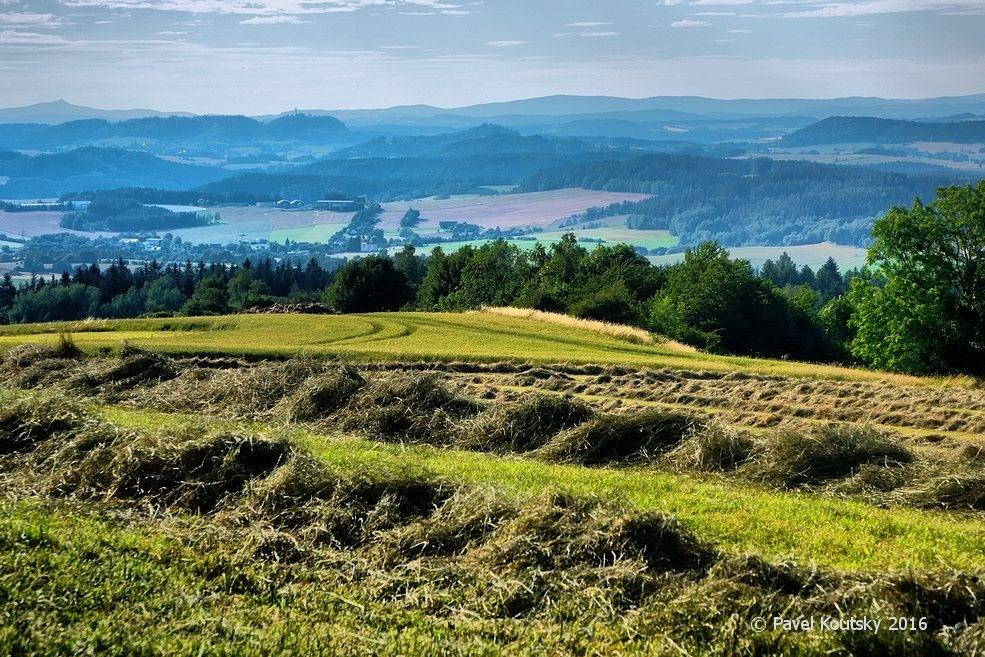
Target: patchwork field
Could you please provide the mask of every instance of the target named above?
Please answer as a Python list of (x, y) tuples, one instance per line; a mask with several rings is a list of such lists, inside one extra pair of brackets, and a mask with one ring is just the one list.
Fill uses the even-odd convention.
[[(411, 207), (422, 210), (425, 221), (416, 230), (423, 234), (436, 233), (439, 221), (448, 220), (465, 221), (483, 226), (505, 228), (535, 226), (547, 227), (567, 217), (593, 207), (646, 197), (639, 194), (600, 192), (578, 189), (567, 189), (547, 192), (490, 196), (464, 195), (442, 200), (430, 198), (384, 204), (385, 211), (379, 225), (389, 237), (396, 237), (402, 215)], [(265, 239), (281, 243), (288, 239), (301, 242), (324, 242), (348, 223), (352, 213), (288, 210), (269, 207), (220, 207), (221, 223), (214, 226), (171, 231), (186, 240), (198, 243), (227, 243), (233, 241)], [(667, 238), (640, 234), (630, 236), (666, 245)]]
[[(0, 478), (7, 494), (0, 504), (0, 608), (11, 630), (0, 630), (0, 649), (12, 653), (142, 652), (191, 655), (218, 650), (226, 654), (487, 655), (623, 654), (628, 655), (979, 655), (985, 636), (985, 396), (970, 379), (929, 379), (810, 364), (709, 355), (632, 329), (543, 314), (498, 309), (462, 314), (278, 315), (93, 322), (0, 327)], [(881, 630), (860, 632), (761, 630), (757, 618), (813, 616), (882, 618)], [(914, 618), (913, 630), (888, 630), (892, 618)]]

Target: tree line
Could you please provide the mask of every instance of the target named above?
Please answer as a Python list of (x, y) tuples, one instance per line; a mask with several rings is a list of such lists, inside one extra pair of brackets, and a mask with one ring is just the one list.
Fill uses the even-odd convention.
[(589, 251), (570, 233), (546, 249), (541, 243), (528, 251), (500, 240), (446, 254), (439, 247), (423, 257), (408, 245), (391, 257), (383, 254), (352, 260), (334, 272), (325, 269), (314, 259), (303, 266), (268, 259), (231, 266), (220, 264), (147, 264), (133, 270), (121, 259), (104, 270), (92, 265), (17, 289), (7, 275), (0, 284), (0, 311), (7, 322), (26, 322), (165, 314), (207, 315), (237, 312), (283, 300), (320, 301), (343, 313), (401, 310), (456, 311), (488, 306), (519, 306), (638, 326), (713, 352), (860, 364), (890, 370), (923, 374), (963, 372), (979, 375), (985, 370), (985, 183), (940, 189), (934, 203), (894, 207), (875, 223), (867, 268), (842, 273), (831, 258), (819, 268), (798, 267), (786, 253), (755, 271), (747, 261), (734, 259), (716, 242), (704, 242), (686, 251), (682, 263), (656, 267), (628, 245), (599, 245)]

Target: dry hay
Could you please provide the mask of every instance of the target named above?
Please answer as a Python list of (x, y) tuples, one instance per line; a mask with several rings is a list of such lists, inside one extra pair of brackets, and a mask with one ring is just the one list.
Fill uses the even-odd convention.
[(685, 470), (712, 471), (731, 471), (750, 459), (755, 447), (755, 440), (745, 432), (716, 421), (711, 421), (690, 432), (677, 448), (667, 454), (664, 462), (675, 468)]
[(32, 399), (16, 399), (0, 408), (0, 456), (34, 450), (38, 444), (46, 441), (52, 437), (78, 428), (86, 421), (87, 417), (79, 406), (59, 396), (45, 395)]
[(60, 334), (57, 345), (47, 346), (26, 344), (15, 347), (6, 353), (0, 361), (0, 380), (5, 380), (16, 388), (31, 389), (49, 386), (65, 377), (64, 373), (76, 367), (84, 355), (68, 334)]
[(290, 422), (304, 422), (320, 420), (330, 416), (345, 407), (354, 395), (365, 386), (366, 381), (356, 369), (350, 366), (342, 365), (336, 369), (306, 380), (298, 390), (283, 402), (278, 410), (282, 411), (286, 420)]
[[(197, 514), (199, 522), (174, 538), (194, 545), (200, 535), (208, 535), (210, 549), (218, 549), (217, 535), (234, 555), (237, 568), (278, 575), (279, 585), (311, 585), (321, 581), (350, 587), (360, 598), (436, 619), (453, 619), (463, 614), (491, 621), (508, 618), (570, 623), (618, 623), (630, 633), (662, 627), (678, 644), (719, 654), (778, 654), (790, 649), (811, 655), (822, 643), (790, 644), (806, 635), (757, 634), (748, 629), (754, 617), (819, 615), (926, 618), (930, 629), (916, 632), (830, 633), (805, 638), (826, 641), (825, 650), (834, 654), (978, 655), (985, 617), (985, 579), (977, 572), (840, 573), (790, 563), (770, 563), (754, 556), (725, 556), (661, 513), (637, 511), (552, 490), (535, 497), (513, 498), (494, 490), (446, 483), (422, 471), (364, 471), (342, 475), (285, 441), (247, 434), (144, 434), (125, 431), (86, 416), (47, 437), (40, 435), (14, 460), (0, 460), (0, 469), (40, 495), (66, 496), (155, 521), (163, 515)], [(44, 416), (53, 401), (44, 402), (33, 410), (28, 402), (8, 414), (0, 439), (7, 440), (7, 426), (20, 426)]]
[(546, 460), (587, 464), (600, 464), (622, 462), (635, 462), (651, 460), (675, 447), (702, 424), (706, 422), (706, 418), (690, 414), (665, 411), (658, 409), (648, 409), (643, 411), (600, 415), (572, 429), (562, 432), (532, 454)]
[(858, 473), (863, 466), (872, 465), (888, 468), (899, 468), (913, 461), (913, 454), (894, 437), (871, 428), (852, 426), (835, 426), (816, 429), (807, 433), (797, 430), (783, 430), (773, 434), (762, 448), (761, 454), (745, 468), (745, 475), (784, 487), (822, 484), (828, 481), (852, 476)]
[(476, 403), (453, 392), (437, 373), (407, 376), (392, 376), (375, 380), (365, 387), (333, 418), (343, 430), (357, 430), (379, 439), (434, 444), (452, 444), (457, 430), (456, 422), (473, 416), (481, 410)]
[[(273, 419), (281, 416), (278, 405), (330, 370), (331, 365), (303, 357), (282, 361), (268, 361), (242, 367), (219, 368), (211, 367), (187, 367), (178, 377), (154, 387), (137, 393), (128, 401), (139, 407), (150, 407), (166, 412), (199, 412), (224, 418)], [(300, 405), (297, 412), (304, 412)]]
[(125, 398), (133, 389), (152, 386), (178, 377), (180, 373), (178, 367), (172, 359), (166, 356), (134, 347), (130, 345), (125, 345), (116, 359), (97, 359), (83, 365), (69, 376), (65, 383), (68, 388), (81, 394), (96, 396), (111, 400)]
[(482, 451), (507, 452), (525, 452), (539, 448), (548, 440), (563, 430), (576, 426), (590, 419), (594, 412), (585, 404), (565, 396), (534, 394), (518, 402), (494, 404), (463, 429), (455, 446)]
[[(484, 307), (481, 312), (515, 318), (530, 319), (552, 323), (571, 328), (581, 329), (617, 338), (638, 344), (652, 345), (657, 343), (657, 339), (650, 333), (640, 328), (609, 322), (573, 317), (565, 314), (548, 312), (525, 308), (505, 307)], [(670, 341), (662, 340), (661, 344), (671, 346), (680, 351), (695, 352), (694, 348)]]
[(948, 510), (964, 510), (985, 511), (985, 471), (954, 472), (929, 477), (915, 485), (912, 490), (904, 492), (904, 498), (908, 503), (925, 508), (938, 508)]

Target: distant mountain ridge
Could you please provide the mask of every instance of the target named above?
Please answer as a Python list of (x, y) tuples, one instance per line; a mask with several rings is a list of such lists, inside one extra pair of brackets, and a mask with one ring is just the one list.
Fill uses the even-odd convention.
[[(963, 114), (985, 115), (985, 93), (916, 99), (889, 99), (877, 97), (851, 97), (820, 99), (777, 98), (773, 99), (720, 99), (697, 96), (656, 96), (644, 98), (629, 98), (610, 96), (557, 95), (446, 108), (429, 105), (409, 105), (378, 109), (340, 109), (310, 108), (302, 112), (315, 116), (329, 115), (344, 121), (400, 122), (449, 117), (490, 119), (513, 116), (538, 117), (609, 114), (611, 118), (625, 118), (616, 115), (626, 112), (658, 111), (723, 118), (736, 118), (760, 116), (810, 116), (818, 119), (830, 116), (874, 116), (905, 119), (934, 117), (939, 118)], [(187, 112), (170, 112), (147, 109), (108, 110), (76, 105), (60, 100), (16, 108), (0, 109), (0, 123), (60, 123), (73, 120), (97, 118), (111, 121), (146, 117), (195, 116)], [(260, 120), (267, 120), (295, 113), (286, 111), (279, 114), (256, 116)]]
[(783, 137), (779, 143), (783, 146), (802, 146), (847, 143), (886, 143), (899, 144), (922, 141), (929, 142), (946, 142), (970, 144), (985, 143), (985, 120), (937, 122), (896, 120), (871, 117), (858, 117), (838, 116), (828, 118), (810, 125)]
[(609, 96), (581, 96), (563, 95), (481, 104), (455, 108), (439, 108), (431, 106), (409, 106), (370, 110), (336, 110), (328, 112), (346, 122), (409, 120), (448, 116), (493, 119), (500, 123), (503, 116), (560, 116), (609, 114), (611, 118), (624, 118), (617, 115), (626, 112), (661, 111), (722, 118), (735, 118), (763, 116), (811, 116), (819, 118), (835, 115), (874, 115), (892, 118), (940, 117), (964, 113), (979, 114), (985, 112), (985, 94), (974, 95), (917, 99), (889, 99), (874, 97), (851, 97), (828, 99), (718, 99), (695, 96), (657, 96), (645, 98), (625, 98)]
[(39, 123), (56, 124), (74, 120), (87, 119), (123, 120), (148, 117), (183, 116), (194, 116), (187, 112), (170, 112), (147, 109), (126, 109), (122, 110), (100, 109), (70, 103), (62, 99), (54, 101), (38, 103), (22, 107), (0, 109), (0, 124), (7, 123)]
[(290, 142), (326, 140), (347, 132), (345, 124), (330, 116), (310, 116), (302, 114), (290, 114), (268, 122), (263, 122), (244, 116), (221, 116), (217, 115), (152, 117), (137, 118), (114, 122), (103, 119), (84, 119), (53, 125), (37, 123), (9, 124), (0, 127), (0, 148), (13, 149), (36, 149), (88, 144), (115, 139), (145, 139), (176, 143), (188, 142), (237, 143), (253, 144), (268, 141)]

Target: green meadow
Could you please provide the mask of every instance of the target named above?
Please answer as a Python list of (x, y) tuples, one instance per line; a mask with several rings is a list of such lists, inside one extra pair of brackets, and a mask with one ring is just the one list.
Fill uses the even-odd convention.
[[(641, 367), (745, 372), (843, 380), (876, 381), (889, 380), (918, 385), (937, 385), (942, 380), (896, 375), (853, 368), (788, 361), (712, 355), (684, 348), (674, 343), (638, 344), (584, 328), (535, 319), (509, 317), (487, 312), (451, 313), (402, 312), (342, 315), (246, 315), (217, 317), (87, 321), (30, 325), (0, 326), (0, 350), (26, 343), (53, 344), (66, 332), (85, 350), (119, 349), (125, 342), (156, 351), (177, 354), (218, 354), (275, 357), (303, 354), (318, 357), (341, 357), (355, 362), (424, 360), (493, 362), (500, 361), (612, 364)], [(946, 383), (966, 382), (950, 378)]]

